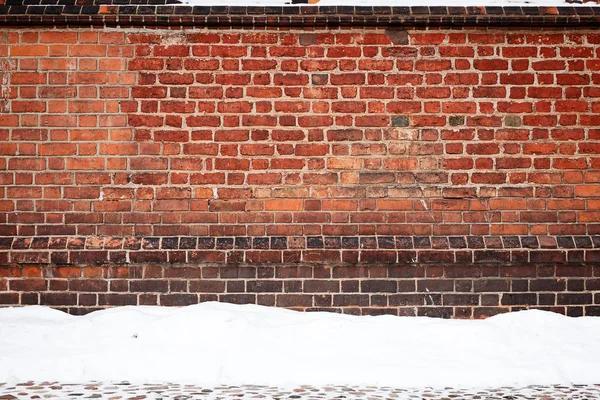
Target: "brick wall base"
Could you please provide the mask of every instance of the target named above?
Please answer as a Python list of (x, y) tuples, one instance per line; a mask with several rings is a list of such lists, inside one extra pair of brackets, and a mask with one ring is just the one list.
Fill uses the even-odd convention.
[(536, 264), (516, 265), (371, 265), (364, 266), (306, 265), (285, 266), (213, 265), (188, 265), (71, 266), (39, 265), (0, 267), (0, 303), (4, 305), (48, 305), (77, 315), (112, 306), (144, 305), (184, 306), (206, 301), (214, 301), (284, 307), (308, 311), (330, 311), (361, 315), (390, 314), (394, 315), (466, 318), (481, 318), (505, 312), (534, 308), (553, 311), (571, 316), (600, 316), (600, 266)]

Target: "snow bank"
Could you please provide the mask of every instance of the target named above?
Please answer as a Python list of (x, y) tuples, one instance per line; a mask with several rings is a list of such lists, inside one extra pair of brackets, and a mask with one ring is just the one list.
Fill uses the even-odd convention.
[(543, 311), (516, 312), (478, 321), (385, 316), (359, 317), (326, 313), (307, 313), (250, 305), (204, 303), (183, 308), (133, 307), (114, 308), (78, 317), (40, 306), (0, 309), (0, 382), (57, 380), (63, 382), (113, 381), (193, 383), (212, 386), (220, 384), (255, 384), (279, 386), (341, 384), (411, 387), (475, 387), (540, 384), (600, 383), (600, 317), (570, 318)]

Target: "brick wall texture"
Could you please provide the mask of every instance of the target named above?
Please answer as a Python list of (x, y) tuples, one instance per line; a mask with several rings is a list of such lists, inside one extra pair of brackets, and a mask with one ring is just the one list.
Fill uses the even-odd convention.
[(586, 29), (338, 29), (236, 29), (30, 28), (0, 30), (0, 305), (46, 304), (79, 314), (111, 305), (136, 304), (181, 305), (213, 300), (354, 313), (478, 317), (535, 306), (571, 315), (600, 315), (600, 114), (600, 32)]

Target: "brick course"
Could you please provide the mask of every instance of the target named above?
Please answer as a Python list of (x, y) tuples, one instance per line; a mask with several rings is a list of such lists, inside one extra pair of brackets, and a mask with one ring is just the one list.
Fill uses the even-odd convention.
[(600, 36), (596, 30), (535, 29), (414, 27), (366, 27), (339, 28), (264, 28), (195, 29), (80, 27), (3, 28), (0, 32), (0, 222), (0, 304), (47, 304), (79, 313), (106, 306), (128, 304), (179, 305), (214, 300), (360, 313), (476, 317), (533, 306), (573, 315), (599, 315), (600, 203)]

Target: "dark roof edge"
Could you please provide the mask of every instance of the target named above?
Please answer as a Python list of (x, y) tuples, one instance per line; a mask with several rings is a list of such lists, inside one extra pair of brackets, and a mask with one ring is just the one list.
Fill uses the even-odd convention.
[(425, 6), (403, 7), (333, 6), (197, 6), (172, 4), (174, 0), (0, 0), (0, 25), (17, 27), (34, 26), (136, 26), (157, 27), (180, 26), (211, 27), (296, 27), (300, 28), (323, 27), (457, 27), (539, 27), (600, 28), (600, 7), (561, 7), (517, 7), (513, 6), (463, 7)]

